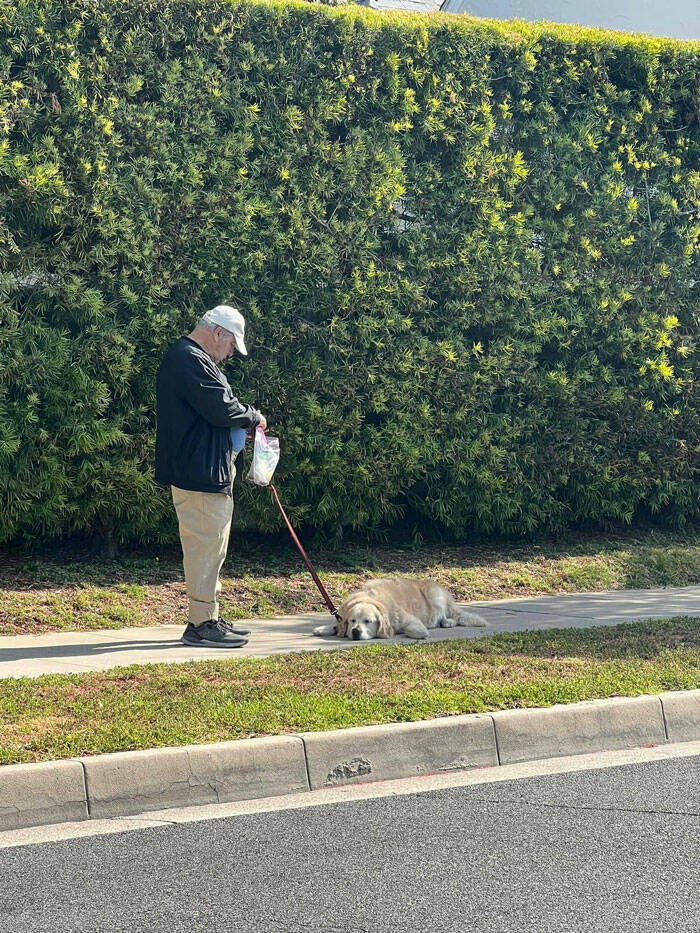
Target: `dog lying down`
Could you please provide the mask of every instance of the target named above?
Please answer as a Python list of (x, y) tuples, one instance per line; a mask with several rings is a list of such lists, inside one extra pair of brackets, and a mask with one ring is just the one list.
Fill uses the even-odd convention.
[(349, 595), (339, 608), (341, 622), (316, 627), (313, 631), (317, 636), (332, 635), (359, 640), (390, 637), (395, 634), (402, 634), (415, 639), (427, 638), (428, 629), (438, 627), (470, 626), (481, 627), (487, 626), (487, 622), (479, 616), (465, 611), (458, 606), (449, 592), (437, 583), (427, 580), (414, 580), (391, 578), (367, 581), (362, 587)]

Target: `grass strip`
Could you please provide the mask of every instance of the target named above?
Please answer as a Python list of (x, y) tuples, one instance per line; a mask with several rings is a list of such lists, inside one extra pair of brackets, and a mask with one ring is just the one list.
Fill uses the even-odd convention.
[[(386, 575), (429, 577), (448, 587), (459, 600), (494, 599), (518, 596), (700, 584), (700, 529), (671, 533), (653, 529), (607, 535), (576, 533), (519, 544), (505, 543), (466, 547), (433, 545), (415, 549), (353, 547), (311, 554), (329, 592), (338, 601), (367, 578)], [(180, 555), (171, 553), (158, 556), (124, 556), (117, 561), (63, 560), (46, 555), (4, 560), (0, 569), (0, 635), (27, 634), (61, 630), (104, 629), (185, 622), (186, 602)], [(251, 548), (241, 554), (235, 543), (224, 567), (222, 611), (229, 618), (251, 618), (323, 610), (319, 594), (292, 545), (287, 541), (275, 547)]]
[(344, 651), (298, 653), (255, 660), (250, 658), (122, 668), (99, 674), (57, 675), (0, 681), (0, 763), (29, 762), (136, 749), (222, 741), (261, 735), (324, 730), (379, 723), (413, 721), (457, 714), (575, 702), (588, 699), (658, 693), (667, 690), (700, 688), (700, 619), (678, 617), (670, 620), (633, 623), (612, 627), (501, 634), (480, 639), (409, 645), (371, 645)]

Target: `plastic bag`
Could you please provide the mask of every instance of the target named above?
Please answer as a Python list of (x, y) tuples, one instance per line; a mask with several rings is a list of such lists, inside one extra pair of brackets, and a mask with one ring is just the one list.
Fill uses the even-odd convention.
[(279, 440), (275, 437), (266, 436), (262, 428), (256, 427), (252, 463), (246, 478), (255, 484), (266, 486), (270, 483), (279, 459)]

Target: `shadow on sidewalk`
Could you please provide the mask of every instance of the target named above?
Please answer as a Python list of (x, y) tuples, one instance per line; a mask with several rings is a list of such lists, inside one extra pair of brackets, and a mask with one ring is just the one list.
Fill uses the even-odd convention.
[(26, 660), (71, 658), (81, 656), (100, 655), (142, 649), (149, 652), (170, 651), (174, 648), (184, 648), (178, 637), (162, 642), (156, 642), (143, 640), (119, 641), (96, 643), (85, 642), (65, 645), (48, 645), (20, 648), (0, 648), (0, 666), (4, 662), (15, 662), (21, 660)]

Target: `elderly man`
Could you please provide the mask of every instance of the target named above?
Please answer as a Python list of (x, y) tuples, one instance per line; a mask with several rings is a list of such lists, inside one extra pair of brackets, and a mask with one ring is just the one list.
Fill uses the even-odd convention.
[(156, 481), (171, 486), (173, 501), (178, 518), (188, 599), (188, 623), (181, 640), (188, 646), (236, 648), (247, 644), (249, 630), (235, 626), (220, 616), (218, 598), (221, 588), (219, 573), (226, 555), (233, 509), (233, 483), (236, 467), (232, 461), (232, 437), (259, 425), (267, 429), (266, 418), (256, 409), (237, 400), (218, 365), (237, 351), (247, 356), (244, 338), (245, 321), (240, 312), (231, 306), (219, 305), (204, 314), (193, 331), (170, 347), (160, 367), (157, 385)]

